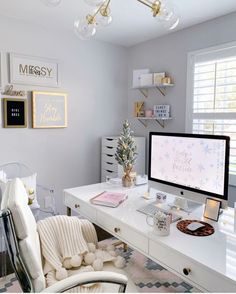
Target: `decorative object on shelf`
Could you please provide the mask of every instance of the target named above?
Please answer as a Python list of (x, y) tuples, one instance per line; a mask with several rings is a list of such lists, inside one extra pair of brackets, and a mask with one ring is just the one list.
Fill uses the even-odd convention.
[(140, 117), (140, 116), (142, 117), (144, 113), (144, 101), (138, 101), (140, 102), (135, 102), (134, 105), (134, 116), (136, 117)]
[(170, 105), (154, 105), (153, 108), (154, 117), (159, 118), (170, 118)]
[(4, 127), (7, 128), (26, 128), (27, 126), (27, 100), (25, 99), (19, 99), (5, 98), (3, 99), (4, 107)]
[(220, 209), (221, 205), (221, 201), (210, 198), (206, 198), (205, 208), (204, 213), (204, 218), (206, 218), (217, 222), (219, 218)]
[(144, 74), (140, 75), (139, 81), (140, 87), (144, 87), (146, 86), (153, 85), (153, 74), (151, 73), (146, 73), (148, 74)]
[(134, 70), (133, 73), (133, 89), (138, 89), (145, 98), (148, 98), (148, 90), (154, 88), (152, 89), (157, 89), (164, 97), (166, 94), (166, 88), (174, 86), (173, 82), (172, 84), (172, 80), (168, 75), (167, 77), (165, 72), (159, 73), (150, 73), (150, 69), (142, 69), (138, 70)]
[(133, 184), (133, 180), (134, 180), (131, 174), (132, 170), (137, 158), (137, 146), (136, 146), (128, 120), (126, 120), (123, 124), (123, 129), (121, 133), (121, 135), (118, 140), (118, 143), (116, 151), (115, 156), (116, 161), (123, 167), (124, 173), (122, 180), (122, 183), (124, 187), (131, 187)]
[[(166, 236), (170, 234), (171, 215), (171, 214), (166, 213), (161, 211), (162, 210), (158, 210), (153, 216), (147, 215), (146, 217), (146, 221), (148, 225), (153, 227), (153, 231), (156, 235), (161, 236)], [(153, 221), (151, 224), (149, 221), (149, 220), (151, 217)]]
[(165, 85), (171, 85), (172, 83), (171, 77), (163, 77), (161, 81), (162, 84)]
[(10, 53), (10, 82), (13, 84), (36, 85), (42, 86), (53, 87), (60, 87), (60, 76), (59, 63), (57, 60), (45, 58), (28, 56), (14, 53)]
[[(95, 7), (95, 12), (93, 9), (92, 13), (87, 14), (83, 19), (79, 19), (74, 22), (74, 29), (77, 36), (83, 40), (88, 40), (92, 38), (96, 34), (97, 28), (106, 26), (112, 22), (112, 19), (110, 7), (111, 0), (85, 0), (86, 3)], [(153, 17), (159, 21), (157, 23), (165, 29), (171, 30), (175, 29), (178, 25), (180, 20), (178, 15), (177, 8), (172, 5), (169, 0), (136, 0), (140, 3), (150, 8), (152, 13)], [(48, 6), (52, 7), (56, 6), (60, 4), (61, 0), (40, 0)]]
[(153, 84), (155, 85), (159, 85), (163, 83), (163, 78), (165, 78), (166, 73), (164, 72), (160, 73), (153, 73)]
[(3, 92), (2, 93), (3, 96), (12, 96), (21, 97), (25, 97), (26, 95), (25, 91), (20, 90), (20, 91), (13, 90), (13, 85), (8, 85), (5, 87), (5, 91)]
[(146, 109), (145, 112), (145, 117), (151, 118), (152, 116), (153, 118), (153, 110), (151, 109)]
[(32, 94), (32, 128), (63, 128), (67, 127), (67, 94), (65, 93), (43, 92), (39, 92), (35, 91)]
[(132, 87), (135, 88), (139, 88), (140, 86), (140, 79), (141, 75), (150, 73), (150, 69), (136, 69), (138, 70), (133, 70), (133, 82)]

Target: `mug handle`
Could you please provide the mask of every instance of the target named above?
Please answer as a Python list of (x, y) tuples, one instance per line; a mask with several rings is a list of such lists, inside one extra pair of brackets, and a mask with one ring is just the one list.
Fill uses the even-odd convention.
[[(153, 217), (154, 216), (148, 215), (146, 217), (146, 222), (149, 226), (153, 227), (154, 226), (154, 222)], [(149, 219), (152, 218), (152, 225), (149, 221)]]

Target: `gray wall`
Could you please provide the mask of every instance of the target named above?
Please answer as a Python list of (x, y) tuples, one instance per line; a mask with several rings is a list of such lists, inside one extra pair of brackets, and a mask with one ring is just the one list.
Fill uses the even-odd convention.
[[(218, 45), (224, 43), (231, 42), (236, 40), (235, 30), (236, 24), (236, 13), (212, 20), (156, 39), (140, 44), (129, 49), (128, 53), (129, 67), (129, 96), (128, 105), (129, 117), (132, 118), (133, 114), (133, 107), (134, 101), (145, 99), (146, 107), (151, 107), (155, 104), (160, 104), (164, 103), (171, 104), (173, 120), (168, 123), (163, 131), (155, 122), (150, 122), (149, 126), (146, 130), (136, 119), (132, 120), (134, 126), (135, 134), (147, 136), (149, 131), (182, 132), (185, 130), (185, 116), (186, 94), (187, 58), (187, 53), (196, 50)], [(132, 70), (141, 68), (148, 68), (152, 71), (160, 72), (164, 71), (170, 74), (174, 80), (175, 86), (168, 89), (166, 97), (162, 97), (156, 90), (149, 90), (149, 95), (148, 99), (143, 98), (141, 94), (136, 90), (131, 90), (132, 84)], [(231, 206), (236, 199), (236, 188), (230, 186), (229, 191), (229, 203)]]
[[(99, 182), (100, 178), (100, 137), (106, 135), (117, 135), (121, 128), (121, 121), (127, 117), (127, 53), (124, 48), (100, 42), (83, 42), (77, 39), (73, 34), (58, 34), (33, 25), (1, 17), (0, 22), (0, 36), (1, 42), (0, 51), (20, 53), (28, 55), (56, 58), (61, 61), (62, 84), (60, 89), (49, 89), (37, 87), (27, 87), (26, 90), (41, 90), (64, 91), (68, 92), (68, 128), (62, 129), (32, 129), (29, 125), (28, 129), (5, 129), (0, 126), (0, 164), (12, 161), (20, 161), (26, 163), (34, 171), (38, 172), (38, 182), (44, 185), (55, 187), (57, 206), (59, 210), (63, 212), (62, 197), (62, 192), (64, 188)], [(7, 82), (6, 63), (3, 55), (4, 82)], [(29, 104), (30, 108), (30, 97), (28, 97)], [(16, 86), (16, 90), (22, 88)], [(2, 124), (2, 112), (0, 118)]]

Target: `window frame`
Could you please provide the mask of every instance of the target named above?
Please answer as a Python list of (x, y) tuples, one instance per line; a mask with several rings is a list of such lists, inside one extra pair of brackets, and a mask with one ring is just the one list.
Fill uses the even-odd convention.
[[(200, 59), (202, 56), (202, 61), (209, 60), (209, 57), (214, 58), (220, 58), (220, 54), (224, 58), (228, 57), (226, 52), (223, 50), (228, 50), (228, 52), (235, 52), (236, 57), (236, 42), (230, 42), (232, 43), (227, 43), (216, 46), (194, 51), (188, 53), (187, 60), (187, 76), (186, 99), (186, 104), (185, 127), (185, 131), (188, 133), (193, 133), (192, 129), (193, 123), (193, 104), (194, 82), (194, 67), (195, 63), (201, 61), (196, 61), (196, 57)], [(198, 113), (197, 116), (200, 119), (235, 119), (235, 115), (236, 111), (231, 113)], [(236, 175), (229, 174), (229, 185), (236, 186)]]

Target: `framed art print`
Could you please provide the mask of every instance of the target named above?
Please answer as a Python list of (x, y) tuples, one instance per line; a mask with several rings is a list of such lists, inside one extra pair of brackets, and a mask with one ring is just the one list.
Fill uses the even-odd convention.
[(210, 198), (206, 198), (205, 208), (204, 213), (204, 217), (207, 218), (211, 220), (218, 221), (220, 210), (221, 205), (221, 201)]
[(28, 100), (24, 99), (3, 98), (4, 108), (4, 127), (7, 128), (26, 128), (27, 126), (27, 101)]
[(65, 93), (43, 92), (39, 91), (33, 91), (32, 96), (32, 128), (63, 128), (67, 127), (67, 94)]
[(57, 60), (46, 58), (23, 55), (23, 54), (10, 53), (10, 84), (36, 85), (48, 87), (60, 87), (60, 68), (59, 63)]

